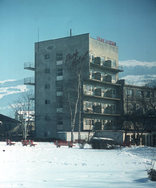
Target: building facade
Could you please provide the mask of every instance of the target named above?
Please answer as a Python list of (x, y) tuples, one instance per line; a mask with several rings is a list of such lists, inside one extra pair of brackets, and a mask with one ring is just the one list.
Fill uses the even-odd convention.
[(138, 113), (143, 114), (150, 110), (154, 110), (156, 107), (156, 89), (154, 88), (144, 86), (140, 86), (132, 85), (125, 84), (125, 80), (120, 80), (117, 82), (121, 85), (121, 89), (122, 107), (122, 115), (127, 114), (131, 114), (135, 111), (138, 111)]
[(115, 43), (110, 41), (98, 40), (91, 38), (88, 33), (80, 35), (45, 41), (35, 43), (35, 113), (36, 135), (39, 138), (57, 138), (57, 132), (62, 131), (72, 131), (108, 130), (117, 129), (118, 125), (118, 119), (121, 113), (121, 98), (120, 93), (121, 89), (121, 85), (117, 83), (118, 79), (118, 74), (120, 71), (118, 65), (118, 48)]
[(120, 129), (124, 130), (126, 135), (126, 139), (128, 143), (139, 145), (141, 144), (144, 145), (156, 146), (156, 88), (152, 88), (144, 86), (129, 85), (125, 84), (125, 80), (118, 80), (121, 85), (121, 103), (122, 107), (121, 116), (121, 125)]

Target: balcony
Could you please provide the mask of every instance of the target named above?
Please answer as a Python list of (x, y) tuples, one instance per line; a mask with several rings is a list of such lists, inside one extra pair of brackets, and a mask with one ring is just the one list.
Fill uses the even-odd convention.
[(111, 68), (111, 64), (112, 64), (111, 60), (106, 60), (108, 61), (104, 61), (103, 65), (104, 67), (108, 67)]
[(94, 62), (90, 62), (90, 64), (93, 68), (97, 68), (105, 71), (106, 70), (114, 73), (123, 72), (123, 67), (119, 66), (121, 67), (112, 67), (111, 62), (111, 60), (109, 60), (105, 61), (102, 65), (101, 62), (98, 60), (95, 61), (94, 59)]
[(90, 74), (90, 78), (87, 80), (85, 80), (85, 83), (90, 84), (98, 84), (99, 86), (103, 86), (103, 84), (108, 85), (120, 86), (120, 84), (116, 82), (112, 81), (113, 82), (105, 81), (108, 79), (104, 80), (103, 80), (102, 76), (100, 81), (100, 79), (97, 79), (91, 75)]
[(103, 80), (104, 82), (108, 82), (112, 83), (112, 76), (110, 75), (105, 75), (107, 76), (103, 76)]
[(91, 118), (99, 116), (103, 117), (104, 116), (111, 116), (116, 117), (120, 116), (120, 113), (118, 112), (114, 112), (107, 110), (106, 111), (102, 109), (98, 108), (100, 109), (96, 109), (94, 112), (91, 108), (91, 110), (88, 109), (84, 110), (83, 109), (84, 117), (90, 117)]
[(98, 96), (102, 96), (101, 88), (97, 88), (94, 90), (94, 94), (92, 95)]
[(95, 99), (100, 102), (102, 101), (100, 100), (110, 100), (113, 101), (111, 100), (116, 101), (120, 101), (121, 99), (119, 97), (110, 95), (104, 96), (106, 95), (99, 96), (95, 95), (91, 95), (87, 94), (84, 93), (84, 96), (83, 96), (85, 100), (90, 100), (91, 99), (95, 100)]
[(35, 71), (35, 67), (32, 63), (26, 62), (28, 63), (24, 63), (24, 69)]
[(92, 74), (92, 78), (96, 80), (101, 81), (101, 73), (99, 72), (94, 73)]
[(96, 57), (94, 60), (94, 64), (99, 65), (101, 65), (101, 58), (100, 57)]
[(35, 85), (34, 77), (27, 77), (29, 78), (24, 78), (24, 84), (27, 85)]
[(84, 108), (83, 113), (84, 111), (84, 114), (92, 116), (94, 115), (103, 116), (119, 116), (120, 114), (116, 112), (115, 108), (114, 110), (112, 106), (108, 106), (104, 108), (100, 105), (93, 105), (92, 108)]
[(92, 109), (93, 107), (93, 113), (101, 113), (102, 112), (101, 109), (101, 105), (95, 105), (97, 106), (93, 105)]

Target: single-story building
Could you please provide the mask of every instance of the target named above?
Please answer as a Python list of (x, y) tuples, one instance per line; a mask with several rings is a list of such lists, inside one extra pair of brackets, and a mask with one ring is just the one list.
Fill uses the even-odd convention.
[(22, 136), (22, 131), (21, 122), (19, 121), (4, 115), (0, 114), (0, 140), (6, 140), (4, 139), (10, 138), (10, 139), (14, 137), (21, 136)]

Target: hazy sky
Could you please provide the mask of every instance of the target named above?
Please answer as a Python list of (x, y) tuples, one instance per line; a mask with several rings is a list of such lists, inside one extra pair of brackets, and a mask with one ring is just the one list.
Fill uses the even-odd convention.
[(151, 62), (152, 61), (156, 61), (156, 0), (0, 0), (0, 81), (8, 79), (21, 79), (28, 76), (29, 72), (23, 69), (24, 66), (24, 62), (34, 62), (34, 42), (38, 41), (38, 27), (39, 29), (39, 40), (45, 40), (69, 36), (69, 31), (71, 27), (73, 35), (85, 33), (90, 33), (91, 37), (95, 38), (99, 36), (105, 39), (115, 41), (119, 47), (119, 60), (134, 60)]

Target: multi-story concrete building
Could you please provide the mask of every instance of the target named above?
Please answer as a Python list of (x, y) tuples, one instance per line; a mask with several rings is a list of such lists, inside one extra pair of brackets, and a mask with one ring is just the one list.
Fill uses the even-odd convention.
[(120, 71), (118, 65), (118, 48), (114, 42), (91, 38), (88, 33), (86, 34), (39, 42), (35, 43), (35, 110), (36, 136), (39, 138), (53, 138), (57, 137), (57, 131), (78, 131), (103, 130), (117, 129), (118, 125), (117, 117), (120, 117), (121, 105), (120, 89), (120, 84), (117, 84), (118, 78), (118, 74)]
[[(27, 69), (35, 71), (35, 81), (31, 78), (25, 80), (25, 84), (35, 85), (35, 125), (36, 137), (45, 139), (50, 138), (58, 138), (58, 134), (67, 136), (63, 138), (69, 140), (71, 139), (71, 132), (75, 131), (75, 137), (78, 137), (80, 130), (82, 138), (86, 138), (86, 133), (90, 134), (90, 131), (95, 130), (101, 134), (112, 136), (117, 132), (123, 132), (118, 130), (123, 130), (125, 135), (129, 134), (129, 142), (133, 140), (135, 130), (131, 118), (134, 122), (134, 114), (140, 114), (140, 116), (135, 116), (137, 124), (138, 122), (137, 118), (146, 117), (142, 114), (149, 109), (151, 104), (156, 104), (151, 102), (156, 100), (156, 90), (146, 87), (142, 87), (131, 85), (126, 85), (124, 80), (118, 80), (118, 74), (120, 71), (118, 64), (118, 48), (114, 42), (104, 40), (100, 38), (94, 39), (88, 33), (80, 35), (39, 42), (35, 43), (35, 68), (31, 65), (25, 65), (25, 69)], [(146, 143), (148, 145), (155, 145), (156, 141), (155, 131), (154, 133), (145, 132), (143, 133), (146, 137), (142, 143)], [(155, 126), (154, 121), (152, 118), (152, 127)], [(147, 121), (151, 121), (150, 116)], [(136, 132), (134, 136), (138, 136)], [(151, 131), (155, 130), (153, 127)]]
[(138, 112), (141, 114), (143, 114), (150, 110), (155, 110), (156, 104), (156, 88), (149, 87), (145, 86), (129, 85), (125, 83), (125, 80), (119, 80), (118, 83), (121, 87), (120, 94), (122, 100), (121, 101), (122, 108), (121, 114), (122, 116), (126, 114), (131, 114), (137, 111)]

